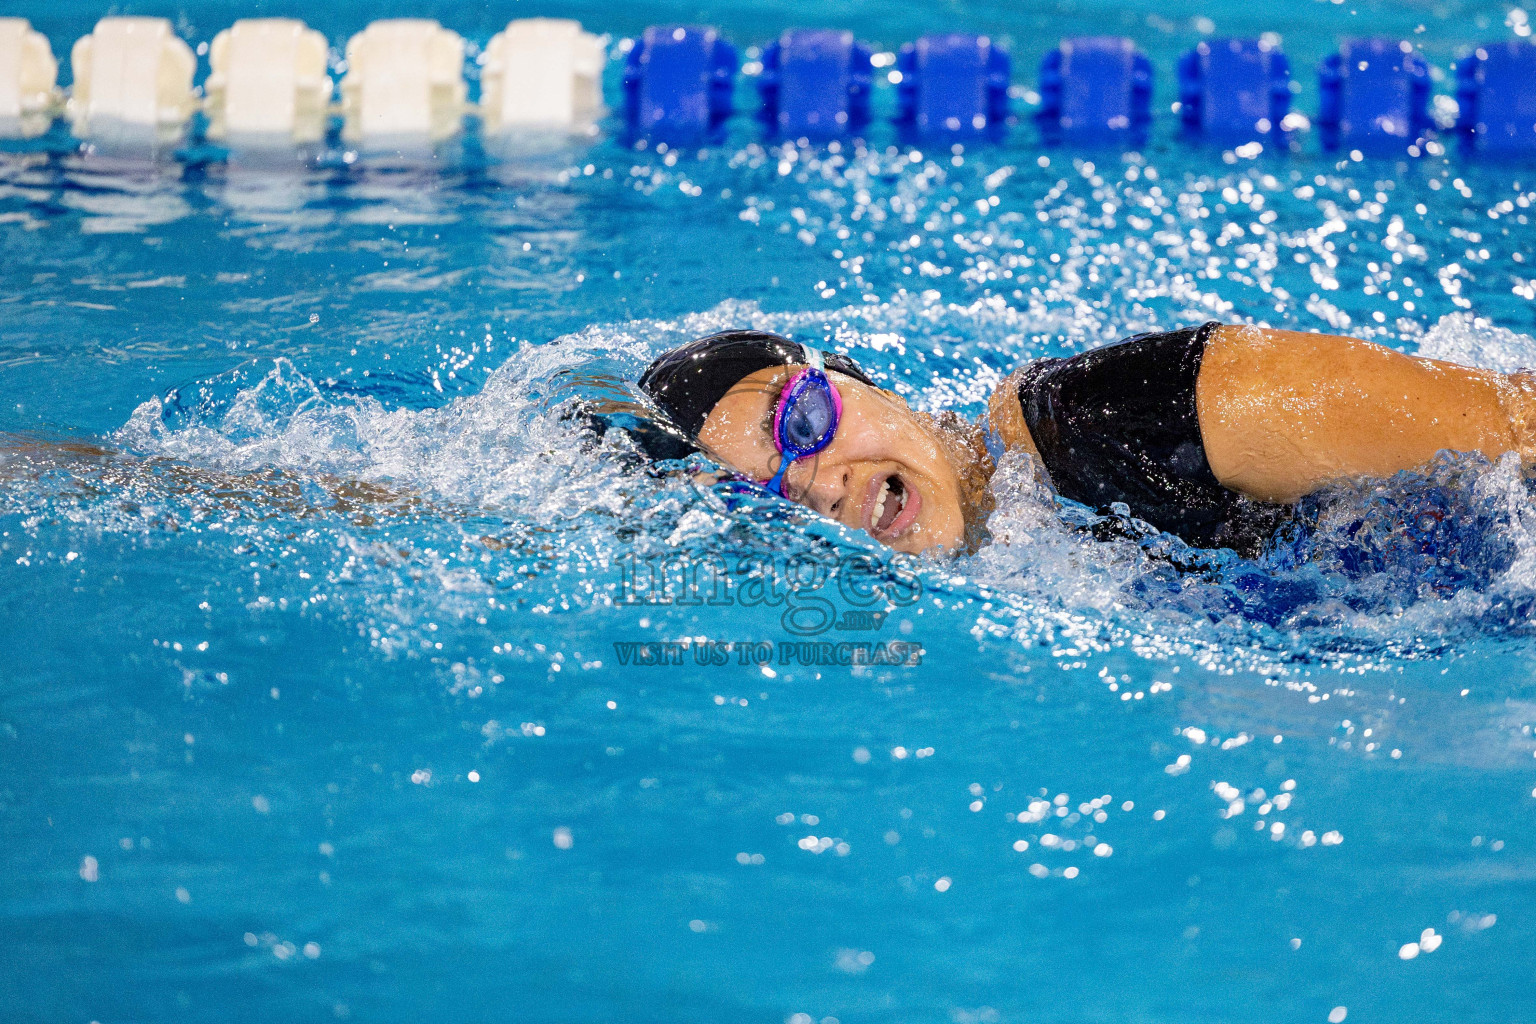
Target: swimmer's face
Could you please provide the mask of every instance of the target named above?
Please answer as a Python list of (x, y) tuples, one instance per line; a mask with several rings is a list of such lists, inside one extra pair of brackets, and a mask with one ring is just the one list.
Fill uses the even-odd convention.
[[(959, 477), (932, 427), (919, 420), (899, 397), (831, 370), (827, 374), (842, 396), (842, 415), (833, 442), (819, 453), (791, 465), (783, 489), (789, 498), (849, 527), (864, 530), (888, 546), (907, 553), (960, 548), (965, 536)], [(800, 366), (766, 368), (743, 379), (711, 410), (698, 437), (706, 449), (737, 472), (760, 481), (771, 479), (782, 458), (772, 442), (772, 420), (783, 385)]]

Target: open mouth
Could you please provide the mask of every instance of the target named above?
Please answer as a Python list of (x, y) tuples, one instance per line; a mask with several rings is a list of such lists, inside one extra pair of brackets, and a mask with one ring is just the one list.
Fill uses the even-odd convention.
[(892, 474), (879, 481), (874, 497), (869, 506), (870, 510), (868, 526), (870, 534), (883, 539), (893, 538), (906, 530), (915, 520), (919, 502), (917, 494), (898, 474)]

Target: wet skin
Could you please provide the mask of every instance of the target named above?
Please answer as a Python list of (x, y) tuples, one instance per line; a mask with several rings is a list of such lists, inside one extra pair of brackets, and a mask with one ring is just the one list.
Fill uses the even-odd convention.
[[(965, 529), (959, 476), (932, 426), (917, 417), (897, 395), (869, 386), (831, 370), (827, 374), (842, 396), (842, 416), (832, 443), (818, 454), (794, 463), (787, 473), (785, 496), (829, 518), (867, 533), (896, 550), (915, 554), (934, 549), (950, 551), (962, 546)], [(713, 408), (699, 433), (699, 441), (715, 458), (739, 473), (761, 482), (772, 478), (782, 458), (772, 442), (772, 420), (782, 386), (801, 366), (768, 367), (745, 378)]]

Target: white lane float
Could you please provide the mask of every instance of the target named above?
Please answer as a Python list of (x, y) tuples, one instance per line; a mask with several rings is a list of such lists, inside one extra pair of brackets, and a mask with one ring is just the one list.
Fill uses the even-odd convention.
[(169, 141), (179, 135), (198, 106), (191, 83), (197, 62), (190, 47), (178, 37), (167, 19), (146, 17), (110, 17), (99, 20), (93, 31), (76, 42), (70, 55), (74, 81), (65, 111), (77, 138), (145, 138), (157, 142)]
[(464, 42), (461, 37), (429, 19), (388, 19), (373, 22), (349, 40), (346, 49), (347, 70), (341, 84), (344, 141), (356, 144), (389, 144), (437, 142), (451, 137), (461, 129), (467, 91), (463, 73)]
[(60, 96), (56, 87), (58, 66), (48, 39), (33, 29), (28, 20), (17, 17), (2, 17), (0, 21), (0, 137), (32, 137), (45, 133), (51, 123), (54, 109)]
[(485, 133), (494, 135), (525, 128), (590, 132), (605, 111), (602, 101), (602, 77), (607, 58), (603, 38), (584, 31), (580, 23), (568, 19), (534, 18), (513, 21), (487, 44), (484, 56), (479, 111)]
[(215, 140), (256, 144), (317, 143), (324, 139), (333, 84), (327, 73), (327, 41), (321, 33), (308, 28), (302, 21), (282, 18), (243, 19), (214, 37), (209, 52), (211, 71), (205, 83), (205, 109), (209, 118), (208, 137)]

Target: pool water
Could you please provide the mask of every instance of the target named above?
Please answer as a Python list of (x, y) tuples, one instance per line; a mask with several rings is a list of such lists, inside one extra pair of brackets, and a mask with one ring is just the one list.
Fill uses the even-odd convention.
[[(1141, 154), (1042, 149), (1027, 126), (999, 146), (906, 146), (877, 125), (867, 146), (771, 145), (743, 118), (706, 152), (628, 148), (617, 136), (492, 159), (472, 139), (432, 160), (325, 157), (313, 166), (227, 161), (199, 149), (149, 166), (78, 154), (62, 130), (0, 156), (0, 430), (9, 433), (0, 470), (0, 927), (0, 1016), (12, 1021), (504, 1020), (533, 1021), (1520, 1021), (1536, 1017), (1536, 501), (1519, 465), (1447, 457), (1418, 474), (1330, 490), (1257, 562), (1192, 550), (1124, 523), (1096, 543), (1015, 456), (998, 472), (991, 544), (955, 561), (891, 561), (860, 533), (631, 466), (623, 439), (589, 440), (560, 411), (679, 340), (729, 326), (765, 327), (845, 351), (924, 409), (976, 415), (999, 378), (1021, 362), (1210, 318), (1348, 333), (1406, 350), (1508, 369), (1536, 363), (1536, 273), (1529, 269), (1536, 170), (1439, 158), (1405, 162), (1197, 150), (1177, 141), (1167, 109), (1174, 58), (1205, 32), (1280, 31), (1312, 112), (1315, 62), (1343, 35), (1381, 31), (1413, 37), (1442, 71), (1466, 44), (1509, 35), (1504, 4), (1315, 3), (1258, 12), (1238, 4), (1067, 3), (1056, 5), (557, 4), (538, 10), (344, 4), (303, 15), (336, 42), (384, 13), (433, 15), (480, 45), (512, 14), (573, 15), (619, 39), (656, 20), (712, 20), (745, 47), (790, 24), (843, 24), (887, 50), (926, 30), (987, 29), (1011, 45), (1021, 85), (1058, 36), (1108, 28), (1135, 36), (1159, 70), (1159, 125)], [(62, 53), (104, 11), (72, 1), (24, 11)], [(194, 44), (241, 16), (288, 11), (199, 2), (170, 12)]]

